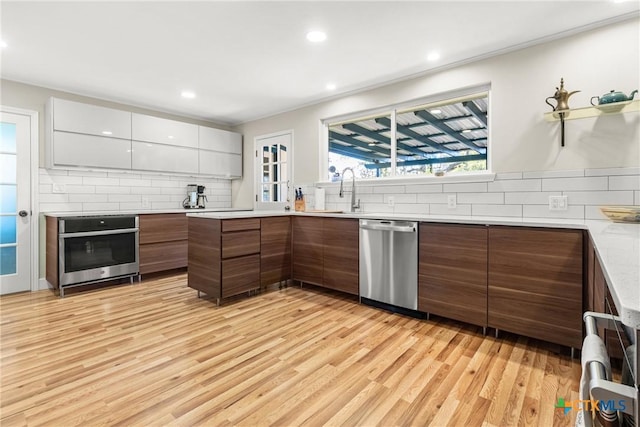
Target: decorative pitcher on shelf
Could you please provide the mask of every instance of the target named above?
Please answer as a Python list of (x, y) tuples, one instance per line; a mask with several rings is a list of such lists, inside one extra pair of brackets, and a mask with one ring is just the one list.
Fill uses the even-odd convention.
[[(564, 81), (562, 77), (560, 87), (556, 87), (556, 91), (554, 95), (546, 98), (545, 102), (553, 108), (553, 111), (560, 111), (569, 109), (568, 101), (570, 96), (581, 91), (576, 91), (568, 92), (564, 87)], [(548, 101), (551, 99), (556, 99), (556, 104), (555, 106)]]

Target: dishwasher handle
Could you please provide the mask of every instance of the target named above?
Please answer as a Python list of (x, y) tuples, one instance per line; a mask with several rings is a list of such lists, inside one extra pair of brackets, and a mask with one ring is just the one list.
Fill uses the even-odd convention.
[(390, 231), (411, 233), (416, 232), (416, 226), (412, 225), (403, 225), (405, 226), (380, 223), (374, 224), (360, 224), (360, 229), (371, 230), (386, 231)]

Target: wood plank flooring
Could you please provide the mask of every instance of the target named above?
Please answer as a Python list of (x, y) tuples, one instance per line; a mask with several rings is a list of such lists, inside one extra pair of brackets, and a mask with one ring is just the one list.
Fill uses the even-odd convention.
[(567, 349), (513, 335), (483, 336), (479, 328), (443, 319), (419, 320), (358, 304), (354, 299), (317, 289), (292, 287), (223, 303), (221, 308), (186, 286), (185, 273), (56, 298), (51, 291), (0, 296), (1, 331), (0, 418), (1, 426), (156, 426), (233, 425), (250, 426), (383, 425), (458, 426), (573, 425), (575, 415), (553, 407), (558, 398), (576, 400), (580, 373), (579, 359), (570, 360)]

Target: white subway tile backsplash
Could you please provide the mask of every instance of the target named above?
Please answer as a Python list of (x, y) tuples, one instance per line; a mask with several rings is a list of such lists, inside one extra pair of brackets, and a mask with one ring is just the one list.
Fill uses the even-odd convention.
[(634, 191), (634, 205), (640, 205), (640, 191)]
[(536, 205), (523, 205), (523, 217), (532, 218), (557, 218), (580, 219), (584, 219), (585, 215), (584, 206), (569, 206), (566, 211), (550, 211), (548, 206)]
[(383, 186), (377, 186), (373, 187), (373, 193), (383, 193), (392, 194), (405, 193), (405, 186), (403, 185), (385, 185)]
[(443, 184), (413, 184), (411, 185), (406, 185), (405, 188), (406, 193), (441, 193), (443, 189)]
[(585, 219), (592, 220), (599, 220), (608, 219), (602, 212), (598, 206), (585, 206)]
[(108, 201), (111, 202), (141, 202), (141, 195), (119, 194), (109, 194), (108, 197)]
[(52, 193), (52, 184), (44, 184), (40, 183), (39, 186), (39, 194), (43, 194)]
[(609, 179), (609, 190), (640, 190), (640, 175), (635, 175), (633, 176), (611, 176), (607, 179)]
[(109, 196), (106, 194), (69, 194), (69, 202), (74, 202), (74, 203), (78, 202), (82, 203), (87, 202), (94, 202), (98, 203), (107, 202)]
[(560, 178), (542, 179), (542, 191), (591, 191), (608, 190), (608, 177), (579, 177), (577, 178)]
[(640, 175), (640, 167), (626, 167), (624, 168), (610, 168), (588, 169), (585, 170), (585, 176), (604, 176), (627, 175)]
[[(394, 208), (386, 204), (376, 203), (370, 203), (372, 204), (365, 203), (361, 203), (361, 211), (368, 213), (394, 213)], [(349, 211), (349, 206), (346, 204), (339, 208), (347, 212)]]
[(421, 194), (417, 194), (416, 202), (424, 204), (447, 204), (448, 194), (440, 193), (423, 193)]
[(150, 208), (146, 207), (143, 206), (141, 202), (122, 202), (118, 204), (121, 211), (127, 211), (125, 210), (134, 211), (150, 211)]
[(82, 211), (82, 203), (39, 203), (40, 213), (53, 212), (69, 212)]
[(520, 172), (507, 172), (505, 173), (500, 173), (496, 174), (495, 179), (496, 180), (517, 180), (522, 179), (524, 173)]
[(116, 211), (120, 210), (120, 203), (111, 203), (107, 202), (101, 203), (92, 203), (82, 203), (82, 211)]
[(490, 216), (513, 217), (522, 217), (523, 209), (522, 205), (506, 205), (484, 204), (473, 204), (471, 209), (472, 215), (483, 216)]
[[(162, 188), (158, 187), (142, 187), (134, 186), (130, 188), (130, 194), (140, 194), (145, 195), (162, 194)], [(186, 197), (186, 188), (184, 192), (184, 193)]]
[(83, 177), (82, 180), (84, 185), (109, 186), (116, 186), (120, 185), (120, 181), (118, 178), (96, 177)]
[(66, 172), (70, 176), (92, 177), (107, 177), (108, 175), (109, 174), (105, 171), (88, 171), (74, 170), (70, 170)]
[(430, 214), (429, 206), (431, 205), (425, 204), (404, 204), (395, 204), (394, 209), (394, 213), (418, 214)]
[(584, 191), (582, 192), (564, 192), (564, 195), (568, 195), (568, 205), (626, 205), (633, 204), (633, 191)]
[(541, 171), (523, 172), (523, 179), (536, 178), (560, 178), (579, 177), (583, 177), (585, 174), (584, 170), (580, 169), (581, 170), (561, 170)]
[(146, 187), (150, 187), (151, 185), (151, 180), (142, 179), (128, 178), (120, 178), (120, 183), (118, 183), (122, 186), (126, 186), (139, 187), (141, 186)]
[(416, 194), (384, 194), (383, 203), (389, 204), (390, 198), (393, 198), (393, 203), (395, 204), (400, 203), (405, 204), (416, 203), (417, 197), (416, 199)]
[(443, 184), (443, 192), (447, 193), (460, 192), (487, 192), (487, 183), (482, 182), (480, 183), (447, 183)]
[(524, 204), (535, 205), (549, 205), (549, 196), (561, 195), (561, 192), (508, 192), (503, 194), (505, 194), (504, 204), (519, 204), (526, 205)]
[(468, 204), (505, 204), (505, 193), (500, 192), (498, 193), (461, 193), (457, 195), (457, 203)]
[(58, 184), (73, 184), (82, 185), (82, 177), (75, 176), (59, 175), (39, 175), (39, 184), (51, 184), (55, 183)]
[(169, 179), (165, 179), (161, 180), (151, 180), (151, 186), (155, 187), (170, 188), (185, 188), (185, 192), (186, 190), (186, 185), (188, 184), (181, 183), (183, 182), (168, 180)]
[(96, 186), (95, 189), (95, 193), (117, 194), (130, 194), (131, 190), (130, 191), (130, 187), (108, 186)]
[[(144, 176), (143, 175), (134, 173), (122, 172), (107, 172), (107, 176), (111, 178), (130, 179), (140, 179)], [(144, 175), (146, 179), (150, 179), (145, 175)]]
[(456, 215), (471, 216), (471, 205), (457, 205), (457, 207), (452, 209), (445, 204), (430, 204), (429, 208), (430, 214), (437, 215)]
[(488, 191), (493, 192), (504, 192), (537, 191), (542, 191), (541, 183), (541, 179), (524, 179), (522, 180), (510, 180), (496, 181), (488, 183)]
[(66, 185), (66, 192), (70, 194), (92, 194), (96, 192), (96, 188), (95, 186), (85, 185)]
[(40, 200), (39, 198), (40, 203), (65, 203), (69, 201), (69, 195), (65, 193), (66, 194), (40, 194)]

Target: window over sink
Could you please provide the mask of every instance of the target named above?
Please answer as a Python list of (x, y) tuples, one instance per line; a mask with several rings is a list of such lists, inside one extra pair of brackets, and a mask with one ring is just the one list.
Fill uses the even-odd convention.
[(353, 168), (359, 178), (375, 178), (425, 176), (437, 176), (462, 172), (479, 172), (488, 170), (489, 131), (488, 108), (488, 86), (393, 105), (385, 109), (328, 119), (322, 121), (326, 131), (326, 143), (328, 154), (327, 174), (326, 179), (330, 181), (339, 180), (341, 171), (348, 167)]

